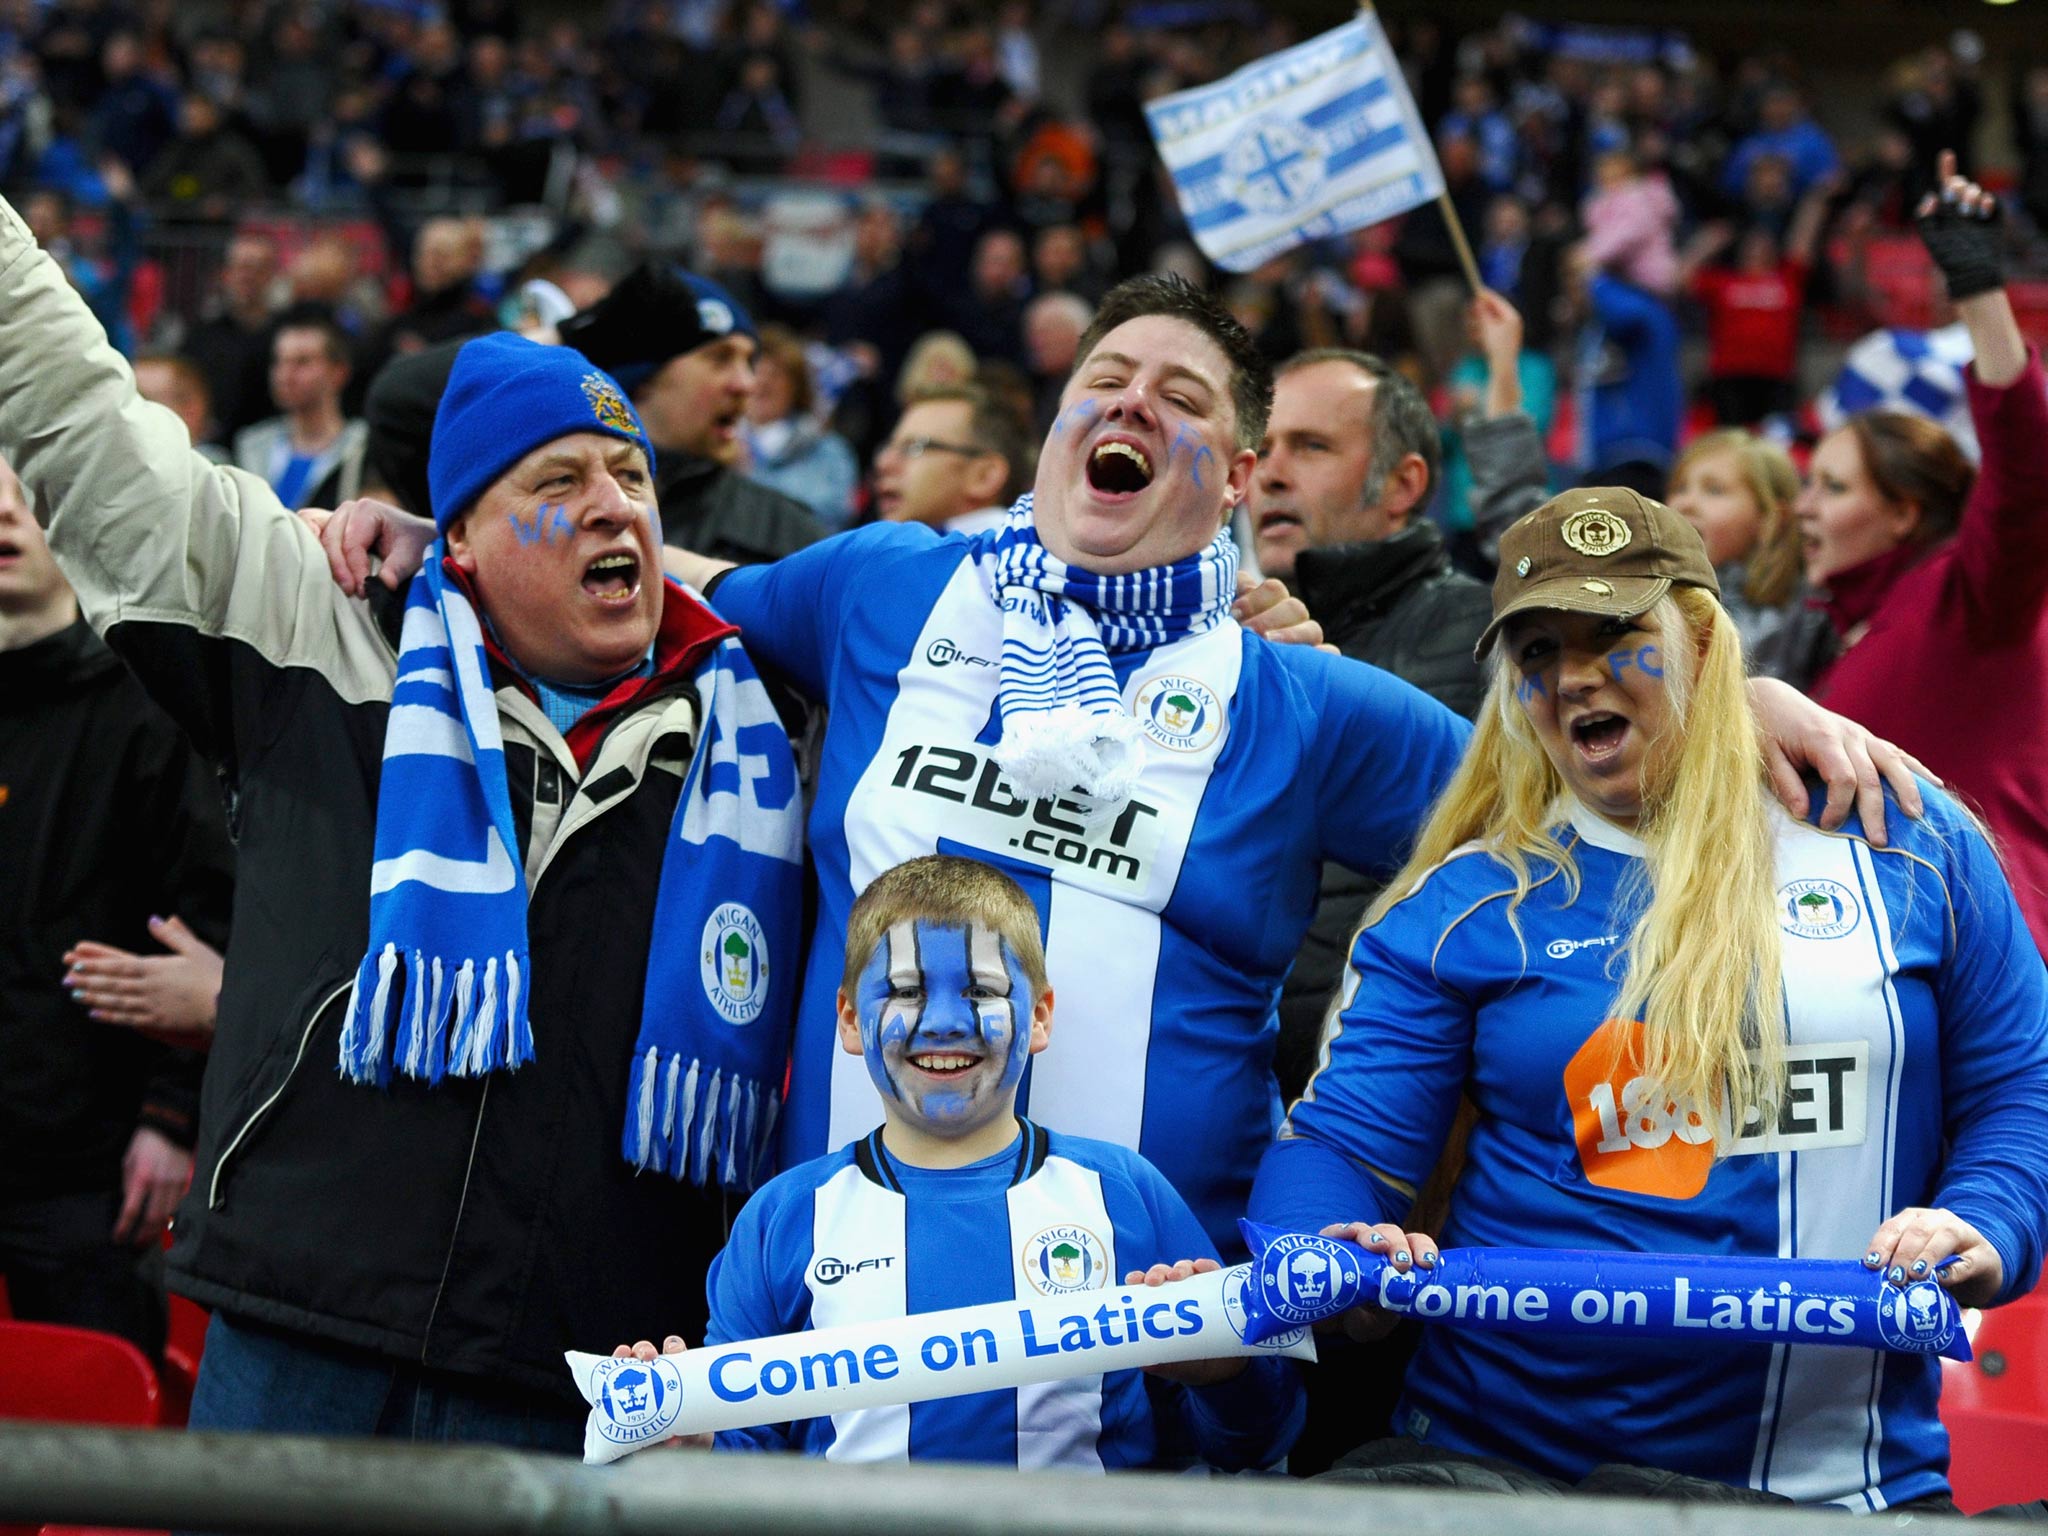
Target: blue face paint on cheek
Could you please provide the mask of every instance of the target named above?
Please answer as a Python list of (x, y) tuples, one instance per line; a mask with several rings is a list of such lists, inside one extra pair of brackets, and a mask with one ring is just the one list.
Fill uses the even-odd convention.
[(1194, 483), (1198, 489), (1206, 487), (1202, 469), (1205, 461), (1213, 465), (1215, 458), (1213, 450), (1205, 444), (1183, 424), (1177, 427), (1175, 435), (1169, 447), (1168, 458), (1170, 462), (1184, 452), (1191, 456), (1191, 472)]
[(522, 547), (574, 538), (575, 529), (563, 506), (555, 503), (542, 503), (529, 518), (522, 518), (518, 512), (507, 512), (507, 520)]
[(1549, 696), (1540, 674), (1531, 674), (1524, 677), (1516, 689), (1517, 697), (1525, 704), (1533, 702), (1536, 698)]
[(1657, 646), (1646, 644), (1637, 651), (1635, 661), (1639, 670), (1650, 677), (1660, 678), (1665, 674), (1661, 662), (1661, 652)]
[(1085, 398), (1074, 403), (1058, 414), (1053, 425), (1054, 435), (1062, 435), (1069, 427), (1084, 428), (1100, 414), (1102, 408), (1099, 402), (1091, 398)]

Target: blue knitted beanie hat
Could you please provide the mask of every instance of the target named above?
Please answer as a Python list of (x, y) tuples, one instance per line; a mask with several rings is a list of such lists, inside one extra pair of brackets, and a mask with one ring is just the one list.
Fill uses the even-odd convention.
[(528, 453), (557, 438), (580, 432), (598, 432), (632, 443), (646, 454), (651, 475), (655, 456), (637, 414), (616, 381), (571, 347), (541, 345), (507, 331), (473, 339), (459, 350), (433, 422), (428, 469), (433, 518), (439, 531), (468, 509), (495, 480)]

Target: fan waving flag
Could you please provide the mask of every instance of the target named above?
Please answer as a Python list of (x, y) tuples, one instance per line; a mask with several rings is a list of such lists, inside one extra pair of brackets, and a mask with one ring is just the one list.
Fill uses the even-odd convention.
[(1378, 18), (1368, 11), (1332, 31), (1247, 66), (1221, 81), (1161, 98), (1145, 107), (1150, 126), (1195, 241), (1211, 260), (1230, 271), (1247, 271), (1298, 245), (1380, 222), (1440, 196), (1445, 189), (1439, 165)]

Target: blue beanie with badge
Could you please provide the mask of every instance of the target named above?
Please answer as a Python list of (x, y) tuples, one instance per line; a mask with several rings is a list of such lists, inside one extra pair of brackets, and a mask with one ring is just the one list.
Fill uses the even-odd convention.
[(615, 380), (572, 347), (541, 345), (508, 331), (471, 339), (458, 352), (434, 418), (427, 468), (434, 523), (442, 533), (503, 473), (538, 446), (574, 433), (597, 432), (634, 444), (646, 454), (651, 475), (655, 456), (636, 412)]

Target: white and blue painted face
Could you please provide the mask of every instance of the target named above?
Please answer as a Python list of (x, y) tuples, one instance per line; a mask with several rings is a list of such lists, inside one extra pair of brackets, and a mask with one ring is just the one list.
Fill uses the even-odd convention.
[(922, 1131), (949, 1139), (960, 1137), (1009, 1112), (1030, 1052), (1034, 998), (1029, 981), (1001, 936), (983, 925), (949, 926), (921, 919), (892, 925), (859, 977), (856, 1002), (864, 1060), (879, 1092)]

